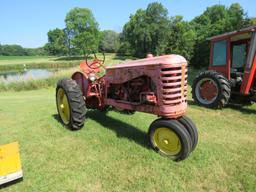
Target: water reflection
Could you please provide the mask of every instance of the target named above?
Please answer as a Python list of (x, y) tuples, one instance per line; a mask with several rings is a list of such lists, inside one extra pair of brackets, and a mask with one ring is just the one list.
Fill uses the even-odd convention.
[(23, 80), (34, 79), (46, 78), (50, 76), (55, 72), (58, 70), (54, 69), (56, 70), (42, 69), (24, 69), (23, 71), (7, 72), (0, 73), (0, 82), (10, 82)]

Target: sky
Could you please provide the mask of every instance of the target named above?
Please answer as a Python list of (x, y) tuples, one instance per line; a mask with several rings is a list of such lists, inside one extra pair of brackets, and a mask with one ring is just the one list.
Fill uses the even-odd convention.
[(188, 0), (110, 0), (0, 0), (0, 44), (18, 44), (27, 48), (34, 48), (42, 46), (47, 42), (47, 32), (52, 29), (66, 27), (64, 22), (67, 12), (76, 7), (88, 8), (92, 10), (95, 18), (99, 24), (100, 29), (103, 30), (109, 29), (121, 32), (124, 24), (129, 21), (129, 16), (135, 13), (138, 8), (146, 9), (147, 5), (152, 2), (161, 2), (168, 10), (170, 16), (181, 15), (188, 21), (203, 13), (207, 7), (220, 3), (226, 6), (230, 6), (233, 3), (240, 3), (247, 13), (249, 17), (256, 17), (256, 0)]

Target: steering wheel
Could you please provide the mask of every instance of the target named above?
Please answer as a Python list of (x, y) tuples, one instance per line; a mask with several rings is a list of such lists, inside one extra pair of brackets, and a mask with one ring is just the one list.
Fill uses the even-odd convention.
[(91, 54), (87, 54), (85, 58), (86, 64), (90, 69), (97, 69), (101, 67), (103, 67), (105, 69), (104, 65), (105, 59), (105, 55), (106, 54), (102, 53), (103, 55), (103, 59), (98, 59), (95, 53), (93, 53), (94, 57), (93, 61), (89, 63), (88, 62), (88, 56)]

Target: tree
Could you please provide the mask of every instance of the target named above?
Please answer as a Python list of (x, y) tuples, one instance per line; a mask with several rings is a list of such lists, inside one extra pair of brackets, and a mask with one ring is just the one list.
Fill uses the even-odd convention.
[(116, 53), (118, 50), (120, 46), (120, 37), (119, 33), (116, 32), (111, 30), (106, 30), (102, 32), (101, 33), (101, 38), (99, 46), (100, 51), (105, 52), (112, 53)]
[(250, 20), (251, 25), (256, 25), (256, 17), (252, 18)]
[(240, 29), (246, 27), (250, 25), (249, 19), (240, 5), (236, 3), (237, 4), (233, 4), (228, 8), (222, 5), (216, 5), (207, 8), (205, 12), (201, 15), (192, 20), (190, 23), (194, 28), (196, 32), (196, 45), (194, 51), (194, 55), (191, 61), (195, 67), (201, 67), (208, 66), (209, 62), (209, 56), (210, 48), (209, 43), (206, 39), (212, 36), (218, 35), (227, 32)]
[[(151, 53), (156, 54), (157, 52), (157, 48), (167, 32), (168, 32), (168, 13), (167, 9), (163, 7), (162, 3), (152, 3), (148, 5), (146, 10), (139, 9), (135, 14), (130, 16), (129, 22), (125, 24), (122, 34), (122, 40), (126, 42), (126, 46), (130, 47), (134, 50), (133, 53), (136, 56), (140, 57), (144, 57), (147, 53)], [(130, 45), (127, 46), (127, 42)]]
[(21, 56), (28, 55), (27, 51), (21, 46), (19, 45), (1, 45), (0, 50), (0, 54), (4, 56)]
[(158, 48), (157, 46), (157, 53), (160, 54), (178, 54), (183, 56), (188, 60), (192, 59), (194, 49), (196, 34), (194, 30), (191, 25), (187, 22), (183, 21), (183, 17), (181, 16), (175, 16), (177, 17), (172, 17), (169, 22), (169, 31), (165, 34), (165, 38), (161, 39), (161, 43), (160, 44)]
[(98, 24), (95, 19), (92, 13), (89, 9), (83, 8), (74, 8), (66, 15), (65, 24), (66, 22), (66, 27), (65, 31), (68, 39), (68, 41), (70, 44), (70, 49), (77, 49), (80, 53), (85, 54), (89, 53), (90, 52), (95, 52), (98, 50), (99, 40), (99, 35)]
[(64, 32), (64, 30), (56, 28), (57, 29), (51, 30), (49, 31), (47, 35), (48, 35), (48, 42), (45, 46), (45, 48), (50, 55), (65, 55), (68, 51), (66, 44), (66, 36)]

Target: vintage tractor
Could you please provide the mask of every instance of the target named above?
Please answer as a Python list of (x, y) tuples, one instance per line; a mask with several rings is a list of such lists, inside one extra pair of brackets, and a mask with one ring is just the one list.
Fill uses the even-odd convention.
[(211, 43), (210, 63), (208, 71), (202, 72), (195, 78), (192, 88), (192, 95), (195, 102), (200, 105), (211, 108), (223, 108), (226, 104), (230, 103), (246, 105), (256, 101), (256, 29), (256, 25), (251, 27), (213, 37), (209, 39)]
[[(195, 148), (198, 140), (198, 135), (196, 127), (189, 117), (184, 116), (187, 108), (187, 103), (186, 99), (187, 93), (187, 62), (182, 56), (176, 55), (169, 55), (157, 57), (150, 55), (144, 59), (129, 61), (125, 63), (107, 67), (104, 67), (105, 56), (100, 59), (94, 54), (91, 60), (86, 59), (80, 65), (81, 71), (75, 72), (70, 79), (63, 79), (58, 82), (56, 90), (56, 99), (58, 112), (63, 123), (65, 125), (71, 129), (77, 130), (83, 127), (86, 116), (86, 109), (93, 109), (104, 110), (108, 107), (116, 108), (125, 111), (129, 113), (137, 111), (154, 114), (160, 117), (151, 124), (149, 130), (148, 134), (151, 146), (158, 152), (163, 155), (167, 156), (176, 161), (184, 160)], [(104, 69), (106, 75), (100, 75)]]

